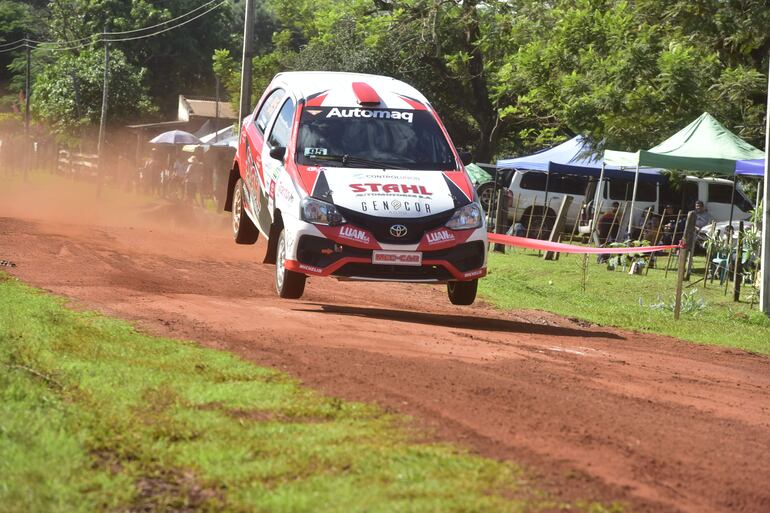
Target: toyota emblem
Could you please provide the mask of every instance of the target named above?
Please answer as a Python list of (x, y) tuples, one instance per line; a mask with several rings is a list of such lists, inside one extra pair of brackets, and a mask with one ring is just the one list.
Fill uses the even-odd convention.
[(406, 226), (399, 224), (395, 224), (397, 225), (392, 225), (389, 230), (391, 235), (395, 237), (400, 238), (404, 237), (407, 233), (408, 230), (407, 230)]

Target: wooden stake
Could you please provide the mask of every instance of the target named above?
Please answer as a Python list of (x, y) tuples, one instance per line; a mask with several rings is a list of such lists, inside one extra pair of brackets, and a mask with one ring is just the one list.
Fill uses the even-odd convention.
[[(704, 290), (707, 286), (708, 279), (708, 275), (711, 265), (711, 256), (712, 248), (713, 244), (709, 244), (709, 246), (707, 249), (706, 260), (704, 274)], [(709, 232), (709, 240), (714, 240), (714, 235), (716, 228), (716, 222), (712, 220), (711, 226)]]
[[(505, 225), (507, 214), (507, 197), (504, 188), (500, 188), (498, 192), (497, 203), (497, 207), (495, 229), (495, 233), (500, 234), (505, 233)], [(496, 252), (505, 253), (505, 245), (497, 243), (494, 246), (494, 251)]]
[(569, 243), (573, 243), (574, 236), (577, 232), (580, 220), (581, 214), (584, 210), (586, 206), (586, 202), (584, 201), (581, 205), (580, 209), (571, 233)]
[(544, 199), (544, 207), (542, 215), (541, 221), (536, 238), (540, 239), (547, 215), (547, 213), (550, 208), (550, 204), (553, 198), (552, 196), (550, 199), (549, 197), (547, 204), (546, 203)]
[(742, 276), (739, 271), (742, 266), (743, 242), (743, 230), (744, 232), (743, 220), (739, 224), (739, 228), (736, 249), (736, 254), (734, 266), (734, 279), (733, 302), (739, 302), (741, 288)]
[[(682, 213), (681, 208), (677, 214), (675, 222), (674, 230), (671, 241), (672, 245), (676, 239), (676, 234), (679, 221)], [(671, 260), (673, 256), (674, 250), (670, 250), (666, 265), (665, 274), (664, 272), (664, 277), (667, 277)], [(661, 218), (661, 225), (663, 221)]]
[[(687, 263), (688, 253), (693, 249), (689, 247), (679, 248), (679, 258), (675, 298), (674, 319), (678, 320), (680, 316), (682, 291), (683, 281)], [(687, 216), (683, 238), (684, 242), (690, 240), (693, 232), (695, 213), (694, 211), (690, 211)]]
[(525, 237), (529, 238), (532, 221), (533, 214), (534, 208), (536, 205), (536, 201), (534, 202), (535, 204), (531, 207), (530, 208), (530, 214), (529, 212), (527, 227)]

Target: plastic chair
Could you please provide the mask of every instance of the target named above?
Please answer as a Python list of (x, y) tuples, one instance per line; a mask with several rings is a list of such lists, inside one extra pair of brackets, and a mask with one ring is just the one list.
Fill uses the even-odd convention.
[(711, 269), (710, 271), (712, 283), (715, 276), (719, 272), (720, 285), (723, 284), (727, 276), (730, 265), (731, 258), (731, 254), (725, 255), (719, 253), (716, 257), (712, 258), (711, 263)]

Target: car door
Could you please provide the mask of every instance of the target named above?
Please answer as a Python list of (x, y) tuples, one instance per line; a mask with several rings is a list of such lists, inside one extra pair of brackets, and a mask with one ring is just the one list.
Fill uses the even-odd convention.
[(268, 129), (286, 95), (286, 91), (279, 87), (267, 94), (255, 111), (253, 117), (244, 127), (246, 135), (246, 140), (241, 149), (242, 153), (239, 157), (240, 161), (246, 164), (243, 175), (246, 186), (246, 200), (250, 211), (256, 217), (255, 222), (263, 233), (266, 234), (258, 220), (264, 204), (260, 197), (266, 196), (266, 183), (263, 166), (264, 154), (263, 150)]
[[(286, 96), (280, 108), (274, 116), (270, 123), (269, 128), (261, 149), (263, 178), (264, 184), (263, 193), (260, 198), (261, 203), (260, 208), (259, 223), (269, 229), (272, 219), (270, 190), (278, 180), (280, 173), (284, 172), (284, 161), (286, 157), (286, 149), (289, 144), (296, 107), (296, 103), (291, 96)], [(271, 150), (283, 148), (283, 155), (280, 159), (271, 155)]]

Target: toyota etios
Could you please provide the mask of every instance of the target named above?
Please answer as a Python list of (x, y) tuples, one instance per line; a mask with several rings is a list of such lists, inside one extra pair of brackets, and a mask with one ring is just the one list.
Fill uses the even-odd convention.
[(483, 212), (459, 155), (429, 102), (413, 87), (385, 76), (324, 72), (279, 73), (267, 88), (253, 114), (243, 120), (239, 146), (230, 176), (226, 210), (232, 211), (232, 232), (237, 244), (254, 244), (260, 233), (267, 238), (266, 263), (275, 263), (275, 286), (281, 298), (299, 298), (304, 290), (306, 276), (330, 276), (347, 280), (446, 283), (449, 297), (453, 304), (471, 304), (475, 299), (478, 279), (486, 274), (487, 237)]

